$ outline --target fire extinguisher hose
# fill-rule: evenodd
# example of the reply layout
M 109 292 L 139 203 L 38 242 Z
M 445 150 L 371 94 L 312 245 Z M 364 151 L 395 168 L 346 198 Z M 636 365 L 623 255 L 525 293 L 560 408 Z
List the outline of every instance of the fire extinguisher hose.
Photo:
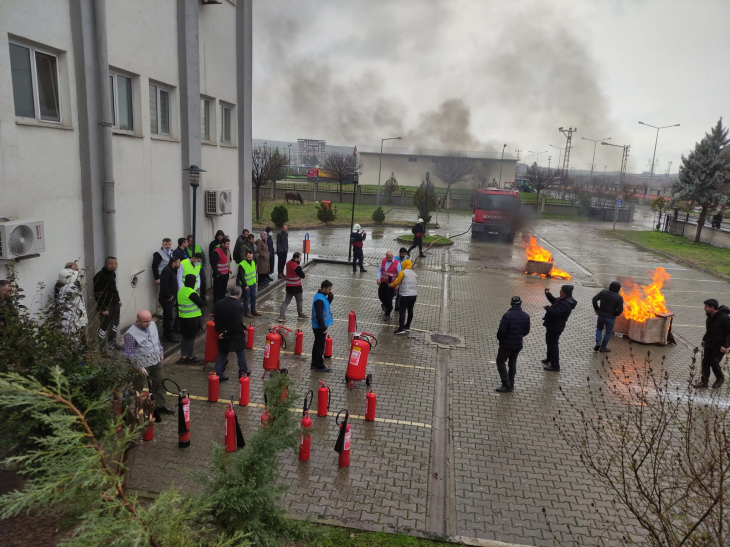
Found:
M 310 408 L 313 402 L 313 398 L 314 396 L 313 390 L 309 390 L 305 395 L 304 399 L 303 410 L 303 416 L 305 416 Z

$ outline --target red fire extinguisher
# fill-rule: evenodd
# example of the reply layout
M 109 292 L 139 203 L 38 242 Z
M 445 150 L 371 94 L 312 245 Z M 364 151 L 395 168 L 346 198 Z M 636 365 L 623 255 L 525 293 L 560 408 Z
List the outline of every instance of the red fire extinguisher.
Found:
M 295 333 L 295 344 L 294 355 L 301 355 L 303 350 L 303 333 L 301 329 L 297 329 Z
M 321 380 L 318 381 L 321 385 L 318 389 L 318 409 L 317 414 L 319 417 L 323 417 L 327 416 L 330 405 L 331 399 L 331 392 L 329 387 Z
M 355 336 L 352 341 L 346 374 L 346 380 L 350 389 L 354 388 L 355 382 L 365 380 L 368 387 L 372 381 L 372 374 L 366 374 L 366 370 L 369 353 L 371 348 L 376 347 L 377 341 L 374 334 L 364 332 L 359 335 Z
M 367 392 L 366 399 L 366 406 L 365 421 L 374 421 L 375 419 L 376 403 L 377 397 L 372 388 L 368 394 Z
M 144 431 L 142 438 L 143 441 L 150 441 L 154 440 L 154 421 L 148 425 L 148 427 Z M 140 399 L 146 399 L 151 394 L 147 393 L 140 393 Z
M 308 411 L 313 401 L 313 391 L 309 390 L 304 399 L 303 412 L 303 417 L 301 423 L 302 431 L 300 435 L 299 460 L 302 461 L 307 461 L 310 459 L 311 439 L 311 432 L 312 422 Z
M 349 314 L 348 325 L 348 333 L 352 334 L 356 332 L 357 325 L 356 322 L 356 316 L 355 312 L 351 309 Z
M 264 393 L 264 397 L 265 403 L 264 410 L 261 416 L 261 423 L 262 427 L 267 427 L 273 421 L 273 417 L 268 409 L 268 400 L 267 395 L 268 394 Z
M 250 383 L 250 379 L 247 375 L 243 375 L 239 380 L 240 389 L 239 390 L 239 406 L 247 406 L 249 403 Z
M 232 397 L 225 413 L 225 444 L 227 452 L 233 452 L 245 446 L 245 442 L 234 408 L 234 401 Z
M 246 349 L 253 349 L 254 345 L 254 340 L 255 328 L 252 323 L 250 323 L 246 330 L 247 334 L 246 345 Z
M 218 346 L 219 334 L 215 330 L 215 324 L 213 320 L 206 322 L 206 337 L 204 361 L 204 371 L 208 363 L 214 363 L 216 360 L 218 352 Z
M 334 448 L 335 452 L 339 452 L 339 458 L 338 465 L 341 467 L 349 467 L 350 463 L 351 433 L 351 428 L 348 422 L 349 414 L 349 410 L 343 409 L 338 414 L 336 418 L 336 424 L 339 425 L 339 434 Z M 339 421 L 340 415 L 344 412 L 346 414 L 341 424 Z
M 217 402 L 219 398 L 219 378 L 215 372 L 216 371 L 211 371 L 208 378 L 208 402 Z
M 270 327 L 270 330 L 266 337 L 264 351 L 264 357 L 263 362 L 264 374 L 262 378 L 270 371 L 280 370 L 280 350 L 286 348 L 286 343 L 285 336 L 292 330 L 280 325 Z M 282 330 L 286 331 L 282 336 L 281 332 Z
M 333 344 L 333 339 L 328 335 L 327 335 L 325 340 L 325 344 L 324 357 L 327 358 L 331 358 L 332 356 Z
M 178 446 L 182 448 L 186 448 L 190 446 L 190 400 L 186 389 L 181 389 L 177 383 L 170 379 L 164 379 L 162 383 L 163 389 L 174 394 L 174 390 L 168 388 L 164 383 L 169 382 L 175 385 L 176 390 L 178 394 L 178 433 L 179 441 Z

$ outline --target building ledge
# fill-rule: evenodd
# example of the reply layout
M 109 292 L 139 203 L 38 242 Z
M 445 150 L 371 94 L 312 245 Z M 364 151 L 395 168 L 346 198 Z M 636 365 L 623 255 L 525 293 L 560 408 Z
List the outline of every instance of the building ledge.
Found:
M 112 129 L 112 134 L 122 136 L 136 138 L 143 138 L 143 135 L 140 135 L 133 132 L 115 129 Z
M 155 135 L 153 134 L 149 137 L 153 140 L 165 141 L 169 142 L 178 143 L 180 142 L 179 139 L 169 136 L 159 135 Z
M 16 125 L 26 126 L 31 127 L 39 127 L 53 129 L 67 130 L 72 131 L 74 126 L 69 126 L 54 122 L 46 122 L 30 118 L 20 118 L 15 121 Z
M 220 143 L 219 146 L 225 148 L 238 148 L 236 144 L 222 143 Z
M 201 141 L 201 145 L 212 146 L 214 147 L 217 146 L 217 143 L 209 141 Z

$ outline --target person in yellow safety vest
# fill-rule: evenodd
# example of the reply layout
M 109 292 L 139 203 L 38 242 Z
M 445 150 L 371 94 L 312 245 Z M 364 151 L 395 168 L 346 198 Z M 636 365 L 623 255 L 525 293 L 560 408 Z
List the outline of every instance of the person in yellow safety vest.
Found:
M 239 265 L 237 277 L 237 285 L 241 286 L 243 290 L 244 312 L 246 317 L 260 316 L 261 314 L 256 309 L 257 281 L 256 263 L 253 259 L 253 255 L 252 251 L 247 249 L 245 253 L 245 259 Z M 251 306 L 251 310 L 249 313 L 249 300 Z
M 184 280 L 187 275 L 191 274 L 196 276 L 196 281 L 195 290 L 200 291 L 200 275 L 202 259 L 202 254 L 195 254 L 190 258 L 186 258 L 181 261 L 180 267 L 177 272 L 178 286 L 178 290 L 181 290 L 184 286 Z
M 188 246 L 186 250 L 188 257 L 192 257 L 196 254 L 200 254 L 202 258 L 201 270 L 200 273 L 199 294 L 205 303 L 206 299 L 207 287 L 206 271 L 207 263 L 207 258 L 200 245 L 194 242 L 193 235 L 187 235 Z
M 210 258 L 212 271 L 214 279 L 214 303 L 225 297 L 229 278 L 231 270 L 230 238 L 225 236 L 214 250 Z
M 204 305 L 203 301 L 195 290 L 197 279 L 194 274 L 186 274 L 183 288 L 178 291 L 177 298 L 179 313 L 180 329 L 182 337 L 180 348 L 181 348 L 181 357 L 178 363 L 198 363 L 202 360 L 194 355 L 195 338 L 201 329 L 201 318 L 202 314 L 201 309 Z

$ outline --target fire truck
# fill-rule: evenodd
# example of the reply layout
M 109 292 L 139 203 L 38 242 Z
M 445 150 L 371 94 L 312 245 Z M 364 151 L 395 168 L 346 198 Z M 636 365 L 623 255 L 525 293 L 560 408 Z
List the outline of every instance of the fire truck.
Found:
M 311 181 L 316 182 L 320 180 L 326 180 L 336 178 L 326 171 L 316 168 L 311 168 L 307 170 L 307 180 Z
M 517 229 L 521 203 L 518 191 L 495 188 L 477 189 L 472 199 L 473 214 L 472 219 L 472 238 L 483 236 L 495 235 L 511 243 L 514 239 Z

